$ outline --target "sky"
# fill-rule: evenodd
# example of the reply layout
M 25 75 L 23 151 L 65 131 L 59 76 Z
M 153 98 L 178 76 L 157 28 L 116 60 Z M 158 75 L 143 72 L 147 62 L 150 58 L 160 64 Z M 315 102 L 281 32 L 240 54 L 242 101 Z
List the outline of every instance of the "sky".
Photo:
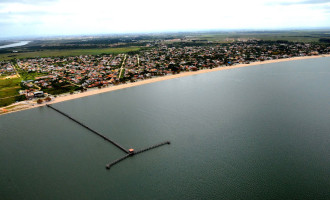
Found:
M 330 0 L 123 0 L 119 1 L 109 0 L 0 0 L 0 38 L 39 36 L 89 35 L 96 34 L 129 33 L 162 32 L 212 30 L 263 30 L 288 29 L 330 28 Z

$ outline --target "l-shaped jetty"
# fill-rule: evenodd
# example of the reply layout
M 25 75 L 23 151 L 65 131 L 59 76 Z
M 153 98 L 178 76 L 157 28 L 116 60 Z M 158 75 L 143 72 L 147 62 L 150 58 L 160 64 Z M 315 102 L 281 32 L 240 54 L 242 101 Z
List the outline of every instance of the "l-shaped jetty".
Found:
M 166 144 L 170 144 L 170 141 L 163 142 L 141 150 L 135 152 L 134 149 L 131 149 L 127 150 L 116 142 L 112 140 L 100 133 L 94 130 L 81 122 L 80 122 L 69 115 L 59 110 L 48 104 L 45 105 L 49 108 L 50 108 L 66 117 L 80 125 L 98 136 L 109 142 L 114 145 L 126 154 L 125 156 L 110 163 L 106 165 L 106 169 L 109 169 L 114 165 L 124 160 L 129 157 L 139 154 L 158 147 L 162 146 Z

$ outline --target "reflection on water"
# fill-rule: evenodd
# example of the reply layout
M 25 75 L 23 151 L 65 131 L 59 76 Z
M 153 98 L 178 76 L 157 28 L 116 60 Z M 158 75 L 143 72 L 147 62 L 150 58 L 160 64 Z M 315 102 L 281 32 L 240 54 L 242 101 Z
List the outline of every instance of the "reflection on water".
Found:
M 27 44 L 31 42 L 29 41 L 22 41 L 20 42 L 19 42 L 7 45 L 0 46 L 0 49 L 8 48 L 22 46 L 27 45 Z

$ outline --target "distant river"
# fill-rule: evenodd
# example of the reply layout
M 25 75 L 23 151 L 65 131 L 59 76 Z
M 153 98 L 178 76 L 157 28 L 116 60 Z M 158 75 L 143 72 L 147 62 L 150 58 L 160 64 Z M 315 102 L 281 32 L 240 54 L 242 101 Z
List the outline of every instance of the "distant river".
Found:
M 26 45 L 32 41 L 22 41 L 20 42 L 19 42 L 7 45 L 0 46 L 0 49 L 8 48 L 22 46 Z
M 42 107 L 6 115 L 0 116 L 0 199 L 106 199 L 217 199 L 282 199 L 330 199 L 330 122 L 330 57 L 254 66 L 202 74 L 159 82 L 55 104 L 53 106 L 67 113 L 94 129 L 106 135 L 127 148 L 140 149 L 169 139 L 172 145 L 167 145 L 130 158 L 114 166 L 109 172 L 104 168 L 107 163 L 123 156 L 122 152 L 109 143 L 47 107 Z

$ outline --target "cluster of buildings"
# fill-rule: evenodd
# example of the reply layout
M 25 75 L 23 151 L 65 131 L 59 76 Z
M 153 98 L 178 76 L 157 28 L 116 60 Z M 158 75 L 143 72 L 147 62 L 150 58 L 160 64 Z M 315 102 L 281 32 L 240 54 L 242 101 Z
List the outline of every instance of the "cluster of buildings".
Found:
M 44 97 L 46 94 L 46 96 L 49 94 L 42 92 L 44 91 L 38 91 L 37 89 L 29 88 L 31 89 L 20 90 L 19 93 L 21 95 L 23 95 L 27 98 L 25 99 L 31 100 L 29 99 Z
M 317 44 L 260 41 L 254 40 L 243 41 L 239 41 L 231 43 L 215 44 L 206 44 L 202 46 L 190 46 L 167 44 L 161 43 L 154 47 L 139 52 L 139 54 L 131 55 L 117 54 L 119 55 L 86 55 L 61 58 L 43 58 L 25 59 L 17 60 L 17 65 L 19 69 L 29 73 L 37 73 L 42 75 L 37 76 L 32 80 L 27 80 L 23 84 L 27 87 L 25 93 L 32 97 L 36 95 L 28 89 L 37 88 L 41 91 L 58 87 L 77 86 L 81 89 L 95 87 L 100 87 L 127 81 L 135 81 L 141 79 L 150 78 L 154 76 L 162 76 L 168 74 L 179 73 L 182 71 L 194 71 L 202 69 L 209 68 L 261 61 L 302 56 L 307 56 L 330 53 L 330 46 Z M 14 69 L 9 62 L 0 62 L 0 73 L 9 73 Z
M 317 55 L 330 53 L 330 48 L 328 45 L 327 47 L 316 44 L 294 43 L 288 43 L 268 42 L 253 40 L 248 41 L 219 44 L 215 45 L 174 47 L 169 47 L 169 45 L 160 45 L 157 47 L 145 51 L 141 51 L 139 55 L 128 56 L 126 60 L 126 68 L 124 77 L 129 80 L 141 79 L 145 78 L 173 73 L 178 73 L 182 71 L 195 71 L 201 69 L 240 64 L 247 64 L 252 62 L 288 58 L 292 57 Z
M 20 69 L 25 71 L 29 73 L 34 73 L 43 74 L 42 76 L 38 76 L 34 78 L 33 84 L 41 88 L 52 88 L 58 86 L 75 85 L 81 87 L 88 88 L 111 83 L 117 79 L 119 71 L 120 66 L 122 62 L 124 55 L 120 54 L 115 56 L 111 55 L 94 56 L 88 55 L 71 57 L 61 58 L 39 58 L 18 60 L 17 64 Z M 28 86 L 28 82 L 26 85 Z
M 10 76 L 16 74 L 14 67 L 11 62 L 7 61 L 1 61 L 0 64 L 0 76 Z

